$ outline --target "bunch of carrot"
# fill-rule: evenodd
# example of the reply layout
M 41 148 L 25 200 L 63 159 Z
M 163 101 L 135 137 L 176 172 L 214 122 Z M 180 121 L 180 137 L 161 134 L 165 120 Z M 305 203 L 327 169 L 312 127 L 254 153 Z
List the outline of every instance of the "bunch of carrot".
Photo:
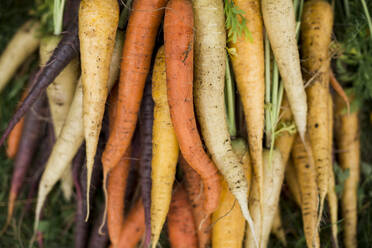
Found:
M 283 186 L 288 187 L 302 214 L 303 231 L 307 247 L 320 247 L 321 242 L 319 233 L 327 200 L 330 213 L 333 245 L 338 248 L 338 203 L 333 162 L 334 146 L 338 149 L 337 160 L 343 170 L 350 171 L 341 196 L 341 211 L 344 222 L 343 234 L 345 247 L 357 247 L 357 197 L 360 157 L 360 134 L 358 128 L 358 111 L 349 111 L 349 101 L 353 104 L 358 96 L 346 95 L 331 68 L 334 13 L 331 5 L 325 0 L 246 0 L 192 0 L 132 0 L 127 0 L 121 11 L 117 0 L 68 0 L 65 8 L 54 0 L 55 34 L 38 34 L 40 23 L 36 20 L 29 21 L 18 31 L 0 57 L 0 91 L 4 88 L 27 57 L 40 47 L 40 67 L 30 81 L 19 106 L 0 139 L 0 145 L 7 139 L 7 156 L 15 159 L 13 176 L 9 196 L 8 214 L 3 233 L 11 222 L 17 198 L 40 140 L 55 136 L 51 151 L 34 166 L 40 168 L 45 164 L 38 186 L 33 240 L 40 231 L 39 223 L 47 196 L 59 180 L 67 200 L 74 193 L 76 204 L 75 247 L 106 247 L 109 239 L 111 247 L 157 246 L 166 227 L 171 247 L 268 247 L 270 231 L 285 245 L 287 243 L 279 206 L 280 193 Z M 100 184 L 106 201 L 96 210 L 96 189 Z M 65 25 L 63 33 L 60 19 L 64 10 Z M 45 132 L 45 117 L 51 123 Z M 330 90 L 330 82 L 337 93 Z

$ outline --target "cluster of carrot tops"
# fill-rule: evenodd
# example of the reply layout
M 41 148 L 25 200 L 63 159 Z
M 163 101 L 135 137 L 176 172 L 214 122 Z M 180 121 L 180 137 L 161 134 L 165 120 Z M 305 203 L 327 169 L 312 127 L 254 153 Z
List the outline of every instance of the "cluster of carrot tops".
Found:
M 344 184 L 341 200 L 344 247 L 357 247 L 357 192 L 359 179 L 360 139 L 357 108 L 349 108 L 357 97 L 353 91 L 344 91 L 331 67 L 335 47 L 333 39 L 334 6 L 324 0 L 201 0 L 133 0 L 129 0 L 122 6 L 115 0 L 68 0 L 64 7 L 64 1 L 54 0 L 53 34 L 40 35 L 40 22 L 34 19 L 25 23 L 10 41 L 0 58 L 0 90 L 4 88 L 25 60 L 38 49 L 40 65 L 31 75 L 18 108 L 1 137 L 0 144 L 6 144 L 8 158 L 14 158 L 14 169 L 9 196 L 7 226 L 11 221 L 16 201 L 33 157 L 37 154 L 38 173 L 35 177 L 34 187 L 37 194 L 33 242 L 40 239 L 39 225 L 46 198 L 58 181 L 67 200 L 75 193 L 77 202 L 75 247 L 106 247 L 108 237 L 112 247 L 157 247 L 165 222 L 171 247 L 267 247 L 271 232 L 286 246 L 286 238 L 280 215 L 279 200 L 283 183 L 289 188 L 295 202 L 301 208 L 306 247 L 320 247 L 323 242 L 319 237 L 325 205 L 329 207 L 332 245 L 338 247 L 339 214 L 333 166 L 335 146 L 338 151 L 336 158 L 342 169 L 350 173 Z M 97 188 L 103 188 L 105 203 L 91 236 L 88 224 Z

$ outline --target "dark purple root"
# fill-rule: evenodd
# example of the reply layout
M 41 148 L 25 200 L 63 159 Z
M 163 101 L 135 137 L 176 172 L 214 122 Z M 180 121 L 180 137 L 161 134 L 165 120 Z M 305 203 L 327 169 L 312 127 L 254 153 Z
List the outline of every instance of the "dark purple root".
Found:
M 42 139 L 40 147 L 37 155 L 33 162 L 33 172 L 30 180 L 27 201 L 24 208 L 24 212 L 27 214 L 30 209 L 31 209 L 32 201 L 36 196 L 41 176 L 44 171 L 47 161 L 50 155 L 55 141 L 53 125 L 52 123 L 48 122 L 46 129 L 46 133 L 43 139 Z
M 13 167 L 14 167 L 13 172 L 11 184 L 11 192 L 17 195 L 20 189 L 24 182 L 27 173 L 32 163 L 32 160 L 38 148 L 41 139 L 45 133 L 46 121 L 45 123 L 44 119 L 47 115 L 46 95 L 44 93 L 41 98 L 37 99 L 32 109 L 26 114 L 21 138 Z
M 143 99 L 141 105 L 139 129 L 140 131 L 141 150 L 140 159 L 140 176 L 142 192 L 142 197 L 144 205 L 145 213 L 145 223 L 146 227 L 145 232 L 144 247 L 148 247 L 150 243 L 151 239 L 151 184 L 152 186 L 151 177 L 151 171 L 152 149 L 152 137 L 153 115 L 154 103 L 152 98 L 151 89 L 151 80 L 147 80 L 144 91 Z
M 34 104 L 41 96 L 45 90 L 54 80 L 59 74 L 66 66 L 69 62 L 79 54 L 79 50 L 78 27 L 77 22 L 71 22 L 69 29 L 65 32 L 63 37 L 45 66 L 40 69 L 37 74 L 34 80 L 35 82 L 32 88 L 27 96 L 11 119 L 0 140 L 0 147 L 4 142 L 8 136 L 11 131 L 17 123 Z
M 78 12 L 80 3 L 80 0 L 67 0 L 65 4 L 63 19 L 63 27 L 65 31 L 69 26 L 70 26 L 72 22 L 77 23 Z
M 86 245 L 89 227 L 89 223 L 85 221 L 85 217 L 83 214 L 84 211 L 83 206 L 83 199 L 82 192 L 80 182 L 80 177 L 81 171 L 84 165 L 84 149 L 85 148 L 81 147 L 75 157 L 72 164 L 73 170 L 73 179 L 76 192 L 76 213 L 75 217 L 74 238 L 74 247 L 78 248 L 87 246 Z
M 100 207 L 100 212 L 96 217 L 93 222 L 93 226 L 90 235 L 88 246 L 88 248 L 106 248 L 108 244 L 109 240 L 108 232 L 107 227 L 107 220 L 105 223 L 102 229 L 103 235 L 99 234 L 100 225 L 101 225 L 103 218 L 104 214 L 103 207 Z

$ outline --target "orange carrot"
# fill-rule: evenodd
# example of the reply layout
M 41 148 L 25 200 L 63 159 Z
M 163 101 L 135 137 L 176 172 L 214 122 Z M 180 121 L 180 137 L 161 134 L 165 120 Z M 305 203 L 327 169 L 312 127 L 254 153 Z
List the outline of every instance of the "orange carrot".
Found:
M 109 236 L 113 247 L 117 246 L 120 240 L 120 235 L 122 228 L 124 220 L 124 202 L 126 187 L 127 180 L 129 172 L 130 164 L 130 160 L 128 155 L 130 150 L 129 148 L 128 151 L 122 158 L 119 162 L 112 170 L 109 175 L 108 180 L 108 184 L 107 189 L 108 193 L 107 200 L 107 224 Z
M 193 31 L 193 13 L 191 3 L 187 0 L 171 0 L 167 6 L 164 23 L 165 56 L 167 77 L 168 97 L 172 122 L 174 127 L 177 139 L 179 141 L 180 149 L 185 159 L 188 163 L 202 178 L 205 198 L 204 207 L 207 214 L 211 213 L 217 208 L 221 187 L 217 170 L 215 166 L 204 150 L 196 125 L 193 103 L 193 42 L 194 38 Z
M 18 148 L 22 133 L 24 122 L 24 118 L 23 116 L 20 120 L 14 127 L 10 133 L 8 138 L 7 143 L 6 153 L 8 158 L 14 158 L 18 150 Z M 26 88 L 22 95 L 20 103 L 17 106 L 18 107 L 23 100 L 24 100 L 28 93 L 28 89 Z
M 203 209 L 204 195 L 202 195 L 202 184 L 200 176 L 189 166 L 182 156 L 180 159 L 180 165 L 184 174 L 184 180 L 185 188 L 188 194 L 188 198 L 190 202 L 192 207 L 192 211 L 198 239 L 199 248 L 203 248 L 210 247 L 211 237 L 211 227 L 210 229 L 211 220 L 210 215 L 207 215 Z
M 104 171 L 104 177 L 120 160 L 129 146 L 136 126 L 139 110 L 146 78 L 150 68 L 151 57 L 154 46 L 158 28 L 161 22 L 164 11 L 166 0 L 134 0 L 132 13 L 129 19 L 123 51 L 121 67 L 116 115 L 112 131 L 102 156 L 102 160 Z
M 110 241 L 115 248 L 120 240 L 120 235 L 124 220 L 124 202 L 126 187 L 127 180 L 129 172 L 130 162 L 129 164 L 128 153 L 130 149 L 128 151 L 122 158 L 119 162 L 113 169 L 108 177 L 107 196 L 107 225 Z M 116 102 L 118 94 L 117 87 L 115 87 L 110 97 L 109 101 L 110 105 L 109 114 L 109 124 L 111 130 L 116 110 Z
M 145 229 L 144 207 L 143 204 L 142 199 L 139 199 L 134 206 L 133 206 L 125 220 L 121 231 L 120 237 L 120 241 L 117 247 L 120 248 L 134 248 L 143 236 Z
M 178 185 L 174 191 L 168 215 L 168 233 L 170 242 L 172 248 L 198 248 L 195 226 L 193 219 L 191 206 L 188 200 L 186 192 L 182 185 Z

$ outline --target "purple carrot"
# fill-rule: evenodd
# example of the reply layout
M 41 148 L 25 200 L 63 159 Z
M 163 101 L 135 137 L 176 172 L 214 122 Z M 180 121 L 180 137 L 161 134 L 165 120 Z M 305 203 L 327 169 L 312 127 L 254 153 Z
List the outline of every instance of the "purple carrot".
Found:
M 41 142 L 40 148 L 37 156 L 33 162 L 33 174 L 30 181 L 29 185 L 29 189 L 26 203 L 24 209 L 24 213 L 25 211 L 26 215 L 31 208 L 32 199 L 36 197 L 39 184 L 41 176 L 45 168 L 48 159 L 55 141 L 54 130 L 52 122 L 47 122 L 46 133 Z
M 77 15 L 70 24 L 68 28 L 65 32 L 60 42 L 54 51 L 52 55 L 44 67 L 40 68 L 36 76 L 34 85 L 25 99 L 20 106 L 11 119 L 0 140 L 0 147 L 3 143 L 8 136 L 11 131 L 17 123 L 25 114 L 42 94 L 45 90 L 54 80 L 73 58 L 77 57 L 79 53 L 79 43 L 78 34 Z
M 148 247 L 150 243 L 151 239 L 151 184 L 152 186 L 151 177 L 151 171 L 152 149 L 152 137 L 153 115 L 154 103 L 152 97 L 151 80 L 147 80 L 144 91 L 143 98 L 141 105 L 140 116 L 140 123 L 139 127 L 141 148 L 140 161 L 140 177 L 142 192 L 142 197 L 144 205 L 145 213 L 145 226 L 146 224 L 145 234 L 144 247 Z
M 72 164 L 73 170 L 73 178 L 76 194 L 76 213 L 75 217 L 74 238 L 74 247 L 78 248 L 86 246 L 87 238 L 89 227 L 89 223 L 85 221 L 85 217 L 83 213 L 84 212 L 83 203 L 83 196 L 80 181 L 80 175 L 83 167 L 84 161 L 84 151 L 83 147 L 81 147 L 75 157 Z
M 100 207 L 100 212 L 96 217 L 93 222 L 93 226 L 90 235 L 88 246 L 88 248 L 106 248 L 108 244 L 109 240 L 108 232 L 107 227 L 107 220 L 105 223 L 102 229 L 103 234 L 100 234 L 99 231 L 104 215 L 103 207 Z
M 47 110 L 46 105 L 46 95 L 44 94 L 39 98 L 38 98 L 31 110 L 26 114 L 25 119 L 24 125 L 21 138 L 13 167 L 14 167 L 11 183 L 11 187 L 9 196 L 8 213 L 6 227 L 10 222 L 13 214 L 14 206 L 16 200 L 20 189 L 25 179 L 27 172 L 31 165 L 32 159 L 36 152 L 39 144 L 40 139 L 44 133 L 46 123 L 43 119 L 45 118 Z
M 65 31 L 73 21 L 77 22 L 75 21 L 77 20 L 73 18 L 75 18 L 78 16 L 78 12 L 80 3 L 80 0 L 67 0 L 65 4 L 63 18 L 63 27 Z

